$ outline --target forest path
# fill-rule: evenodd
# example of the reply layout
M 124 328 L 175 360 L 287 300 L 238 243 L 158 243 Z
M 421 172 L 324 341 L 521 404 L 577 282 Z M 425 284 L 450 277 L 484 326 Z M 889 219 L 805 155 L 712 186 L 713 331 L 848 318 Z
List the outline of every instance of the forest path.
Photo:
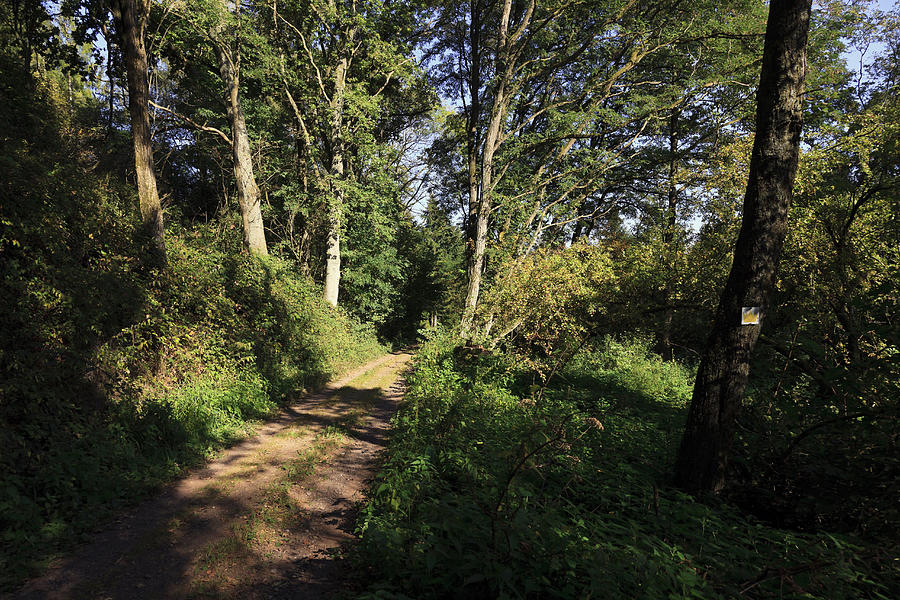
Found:
M 141 505 L 16 594 L 12 598 L 41 598 L 140 599 L 167 598 L 314 599 L 331 597 L 346 585 L 347 575 L 334 554 L 341 544 L 353 540 L 354 510 L 375 470 L 377 453 L 385 444 L 390 419 L 406 387 L 402 375 L 411 356 L 396 352 L 371 361 L 320 391 L 298 400 L 273 420 L 260 427 L 256 435 L 236 445 L 198 471 L 170 486 L 162 495 Z

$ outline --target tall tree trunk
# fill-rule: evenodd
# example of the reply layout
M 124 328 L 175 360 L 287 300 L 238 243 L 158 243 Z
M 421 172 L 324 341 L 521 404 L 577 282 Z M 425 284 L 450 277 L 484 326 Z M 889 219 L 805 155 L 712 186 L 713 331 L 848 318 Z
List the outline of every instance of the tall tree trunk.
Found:
M 463 335 L 469 334 L 473 325 L 475 311 L 480 292 L 480 287 L 483 271 L 490 213 L 492 205 L 493 165 L 507 100 L 504 87 L 501 82 L 494 101 L 493 114 L 486 133 L 482 162 L 480 196 L 476 204 L 477 210 L 475 215 L 474 234 L 470 242 L 472 246 L 472 254 L 468 271 L 468 284 L 461 330 Z
M 492 101 L 491 111 L 482 151 L 480 193 L 478 200 L 474 204 L 478 211 L 473 215 L 471 211 L 472 201 L 472 183 L 470 178 L 470 219 L 475 218 L 474 226 L 470 221 L 469 227 L 472 232 L 468 244 L 471 248 L 471 255 L 468 268 L 468 282 L 465 302 L 461 325 L 462 336 L 470 336 L 473 325 L 475 311 L 480 293 L 490 214 L 492 206 L 492 196 L 494 169 L 494 157 L 502 142 L 503 125 L 508 111 L 510 100 L 507 91 L 514 75 L 514 68 L 510 59 L 512 52 L 511 44 L 515 41 L 509 39 L 509 26 L 513 0 L 505 0 L 497 33 L 498 47 L 495 70 L 497 74 Z M 527 28 L 530 11 L 520 25 L 521 30 Z
M 468 84 L 470 99 L 467 115 L 467 164 L 468 186 L 468 213 L 466 217 L 466 241 L 467 293 L 460 326 L 461 334 L 465 336 L 469 334 L 473 324 L 475 308 L 483 265 L 483 245 L 480 259 L 477 245 L 479 227 L 486 230 L 487 222 L 481 219 L 481 192 L 484 188 L 479 185 L 478 174 L 479 152 L 480 148 L 479 123 L 481 116 L 481 66 L 482 6 L 480 0 L 470 0 L 469 41 L 471 58 Z M 472 289 L 475 285 L 474 296 Z
M 154 261 L 162 265 L 166 264 L 163 213 L 158 193 L 153 157 L 149 115 L 149 103 L 150 97 L 148 67 L 144 36 L 150 8 L 150 0 L 110 0 L 110 8 L 116 23 L 116 27 L 125 62 L 133 139 L 136 175 L 140 209 L 144 231 L 150 240 L 150 251 Z
M 232 132 L 232 143 L 233 165 L 243 226 L 244 242 L 252 254 L 263 255 L 268 254 L 260 203 L 260 191 L 257 185 L 253 169 L 252 156 L 244 115 L 242 111 L 239 94 L 240 60 L 239 49 L 232 54 L 226 45 L 226 40 L 217 39 L 216 47 L 221 75 L 225 88 L 225 97 L 227 110 Z
M 470 97 L 466 121 L 468 194 L 468 212 L 465 223 L 467 268 L 470 273 L 473 267 L 474 245 L 478 208 L 479 193 L 478 170 L 479 136 L 479 123 L 481 111 L 481 26 L 481 7 L 480 0 L 470 0 L 469 40 L 471 61 L 468 84 Z
M 661 345 L 664 353 L 671 360 L 672 352 L 671 332 L 674 319 L 674 311 L 671 305 L 675 284 L 676 273 L 675 262 L 677 251 L 675 247 L 675 235 L 677 223 L 677 205 L 678 189 L 677 184 L 678 162 L 677 156 L 679 143 L 678 126 L 679 111 L 675 110 L 670 117 L 669 124 L 670 157 L 669 164 L 666 222 L 663 237 L 664 250 L 668 255 L 670 265 L 665 279 L 662 302 L 665 307 Z
M 802 99 L 806 67 L 806 52 L 811 0 L 771 0 L 759 89 L 757 95 L 756 134 L 752 153 L 749 179 L 744 201 L 742 225 L 736 245 L 732 267 L 720 301 L 708 342 L 700 363 L 685 431 L 678 454 L 675 470 L 675 484 L 691 493 L 718 492 L 724 485 L 728 454 L 734 433 L 735 420 L 748 378 L 750 357 L 759 333 L 759 325 L 741 326 L 741 308 L 747 306 L 760 306 L 764 316 L 774 282 L 784 238 L 798 160 L 802 117 Z
M 334 89 L 331 106 L 331 146 L 332 152 L 330 169 L 331 191 L 328 212 L 328 234 L 326 246 L 326 269 L 324 295 L 327 302 L 334 306 L 338 304 L 339 285 L 341 274 L 341 257 L 340 236 L 344 197 L 343 179 L 344 175 L 344 161 L 343 112 L 348 60 L 343 56 L 335 67 L 334 78 Z M 352 45 L 353 31 L 349 36 Z

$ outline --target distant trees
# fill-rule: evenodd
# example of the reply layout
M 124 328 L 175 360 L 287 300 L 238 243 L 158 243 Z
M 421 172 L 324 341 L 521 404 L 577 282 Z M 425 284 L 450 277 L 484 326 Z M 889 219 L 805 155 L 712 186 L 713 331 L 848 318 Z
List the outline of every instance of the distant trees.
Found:
M 653 323 L 659 347 L 672 356 L 714 303 L 699 272 L 724 278 L 723 265 L 686 265 L 730 240 L 736 211 L 722 190 L 743 178 L 742 143 L 750 129 L 754 66 L 759 57 L 765 7 L 749 0 L 690 3 L 662 0 L 641 3 L 598 0 L 421 2 L 390 6 L 365 0 L 268 1 L 183 0 L 161 3 L 139 0 L 65 0 L 60 11 L 78 23 L 82 57 L 103 81 L 94 92 L 104 97 L 110 137 L 125 131 L 115 80 L 126 73 L 129 82 L 139 194 L 145 224 L 157 246 L 164 249 L 161 194 L 173 219 L 187 221 L 224 214 L 225 198 L 236 198 L 245 245 L 252 253 L 289 255 L 301 270 L 320 283 L 326 301 L 385 324 L 406 310 L 392 309 L 411 277 L 412 228 L 422 229 L 427 197 L 463 233 L 465 266 L 445 293 L 463 282 L 466 294 L 433 305 L 463 307 L 458 324 L 464 335 L 499 342 L 507 328 L 496 329 L 494 309 L 483 301 L 490 288 L 518 279 L 531 254 L 540 249 L 615 238 L 629 248 L 621 254 L 635 265 L 634 277 L 623 280 L 632 316 Z M 130 42 L 94 47 L 80 20 L 94 14 L 94 29 L 103 29 L 113 8 L 119 33 L 130 32 Z M 839 19 L 820 27 L 823 56 L 838 47 Z M 814 117 L 826 119 L 838 106 L 831 101 L 816 104 Z M 689 230 L 706 224 L 695 248 Z M 143 51 L 142 65 L 123 58 Z M 680 309 L 695 310 L 687 325 Z M 162 188 L 154 192 L 153 168 Z M 459 256 L 440 259 L 454 265 Z
M 414 6 L 390 11 L 368 2 L 335 3 L 251 2 L 232 7 L 219 0 L 193 0 L 160 5 L 146 4 L 157 36 L 145 70 L 156 87 L 138 103 L 156 108 L 148 114 L 147 141 L 155 128 L 157 151 L 164 150 L 164 177 L 178 179 L 177 198 L 189 198 L 192 186 L 218 186 L 237 195 L 246 247 L 254 254 L 267 254 L 273 247 L 298 259 L 298 267 L 322 282 L 325 300 L 336 306 L 342 275 L 349 273 L 354 294 L 348 298 L 350 310 L 368 310 L 371 298 L 361 301 L 360 292 L 371 296 L 403 285 L 401 242 L 394 225 L 371 229 L 385 219 L 409 221 L 405 160 L 393 143 L 414 122 L 426 118 L 436 99 L 410 56 L 416 36 L 412 24 L 418 9 Z M 230 146 L 229 174 L 219 182 L 210 178 L 210 165 L 221 162 L 216 149 L 201 138 L 210 133 Z M 358 251 L 380 239 L 391 249 L 386 252 Z M 144 156 L 152 157 L 152 148 L 144 143 Z M 376 319 L 388 319 L 384 306 Z M 115 104 L 110 83 L 110 107 Z M 179 207 L 192 215 L 191 206 Z M 386 295 L 393 303 L 396 293 Z
M 496 270 L 503 256 L 523 257 L 544 244 L 559 244 L 585 236 L 608 216 L 613 220 L 636 204 L 633 193 L 660 164 L 673 166 L 680 156 L 654 152 L 660 124 L 669 122 L 678 111 L 702 113 L 689 105 L 741 81 L 745 44 L 752 39 L 758 13 L 754 5 L 738 2 L 728 9 L 712 4 L 693 4 L 689 12 L 683 3 L 661 0 L 644 4 L 590 0 L 543 3 L 474 1 L 439 5 L 434 34 L 425 56 L 435 83 L 457 104 L 456 115 L 447 121 L 440 148 L 453 147 L 459 156 L 455 162 L 441 158 L 436 166 L 446 173 L 441 191 L 446 203 L 462 201 L 461 216 L 466 237 L 467 289 L 461 329 L 466 336 L 483 336 L 492 315 L 477 311 L 484 286 L 503 276 Z M 715 123 L 720 113 L 703 112 L 706 123 Z M 693 132 L 683 134 L 694 145 L 697 138 L 712 138 Z
M 388 8 L 378 3 L 359 1 L 348 2 L 316 1 L 311 3 L 290 1 L 258 6 L 271 50 L 267 75 L 277 87 L 278 100 L 290 122 L 305 204 L 288 222 L 290 227 L 302 217 L 306 230 L 300 237 L 306 254 L 309 234 L 317 233 L 319 256 L 312 261 L 320 265 L 326 301 L 338 305 L 342 278 L 354 266 L 352 249 L 348 255 L 350 221 L 358 218 L 373 224 L 379 220 L 375 215 L 355 214 L 350 208 L 387 180 L 402 181 L 398 163 L 391 160 L 390 144 L 402 130 L 433 107 L 434 97 L 420 92 L 409 37 L 416 6 Z M 396 206 L 401 200 L 398 186 L 383 200 Z M 364 257 L 356 254 L 357 264 Z

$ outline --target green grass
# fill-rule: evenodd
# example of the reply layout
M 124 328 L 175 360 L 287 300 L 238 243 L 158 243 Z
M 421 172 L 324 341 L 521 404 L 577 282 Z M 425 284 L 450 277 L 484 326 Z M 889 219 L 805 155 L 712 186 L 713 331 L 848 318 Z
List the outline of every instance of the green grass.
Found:
M 358 523 L 362 539 L 357 559 L 375 581 L 363 597 L 426 598 L 456 597 L 495 598 L 893 598 L 900 590 L 890 551 L 837 535 L 809 535 L 769 527 L 724 504 L 698 502 L 666 484 L 683 424 L 692 381 L 690 370 L 652 355 L 645 344 L 605 341 L 574 359 L 542 395 L 531 384 L 531 375 L 502 353 L 456 361 L 447 342 L 431 342 L 419 353 L 406 401 L 396 419 L 388 457 Z

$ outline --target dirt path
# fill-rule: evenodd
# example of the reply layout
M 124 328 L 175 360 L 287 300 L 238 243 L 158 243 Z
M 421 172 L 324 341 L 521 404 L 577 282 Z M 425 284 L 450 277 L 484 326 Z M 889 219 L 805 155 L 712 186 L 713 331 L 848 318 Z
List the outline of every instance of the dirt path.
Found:
M 406 354 L 391 354 L 370 362 L 319 392 L 299 400 L 276 419 L 261 427 L 257 435 L 225 451 L 220 458 L 170 487 L 162 495 L 143 504 L 11 598 L 76 598 L 133 600 L 148 598 L 283 598 L 306 599 L 330 598 L 341 589 L 347 575 L 332 554 L 343 543 L 353 539 L 353 511 L 375 466 L 376 453 L 383 447 L 390 417 L 403 393 L 402 373 L 410 357 Z

